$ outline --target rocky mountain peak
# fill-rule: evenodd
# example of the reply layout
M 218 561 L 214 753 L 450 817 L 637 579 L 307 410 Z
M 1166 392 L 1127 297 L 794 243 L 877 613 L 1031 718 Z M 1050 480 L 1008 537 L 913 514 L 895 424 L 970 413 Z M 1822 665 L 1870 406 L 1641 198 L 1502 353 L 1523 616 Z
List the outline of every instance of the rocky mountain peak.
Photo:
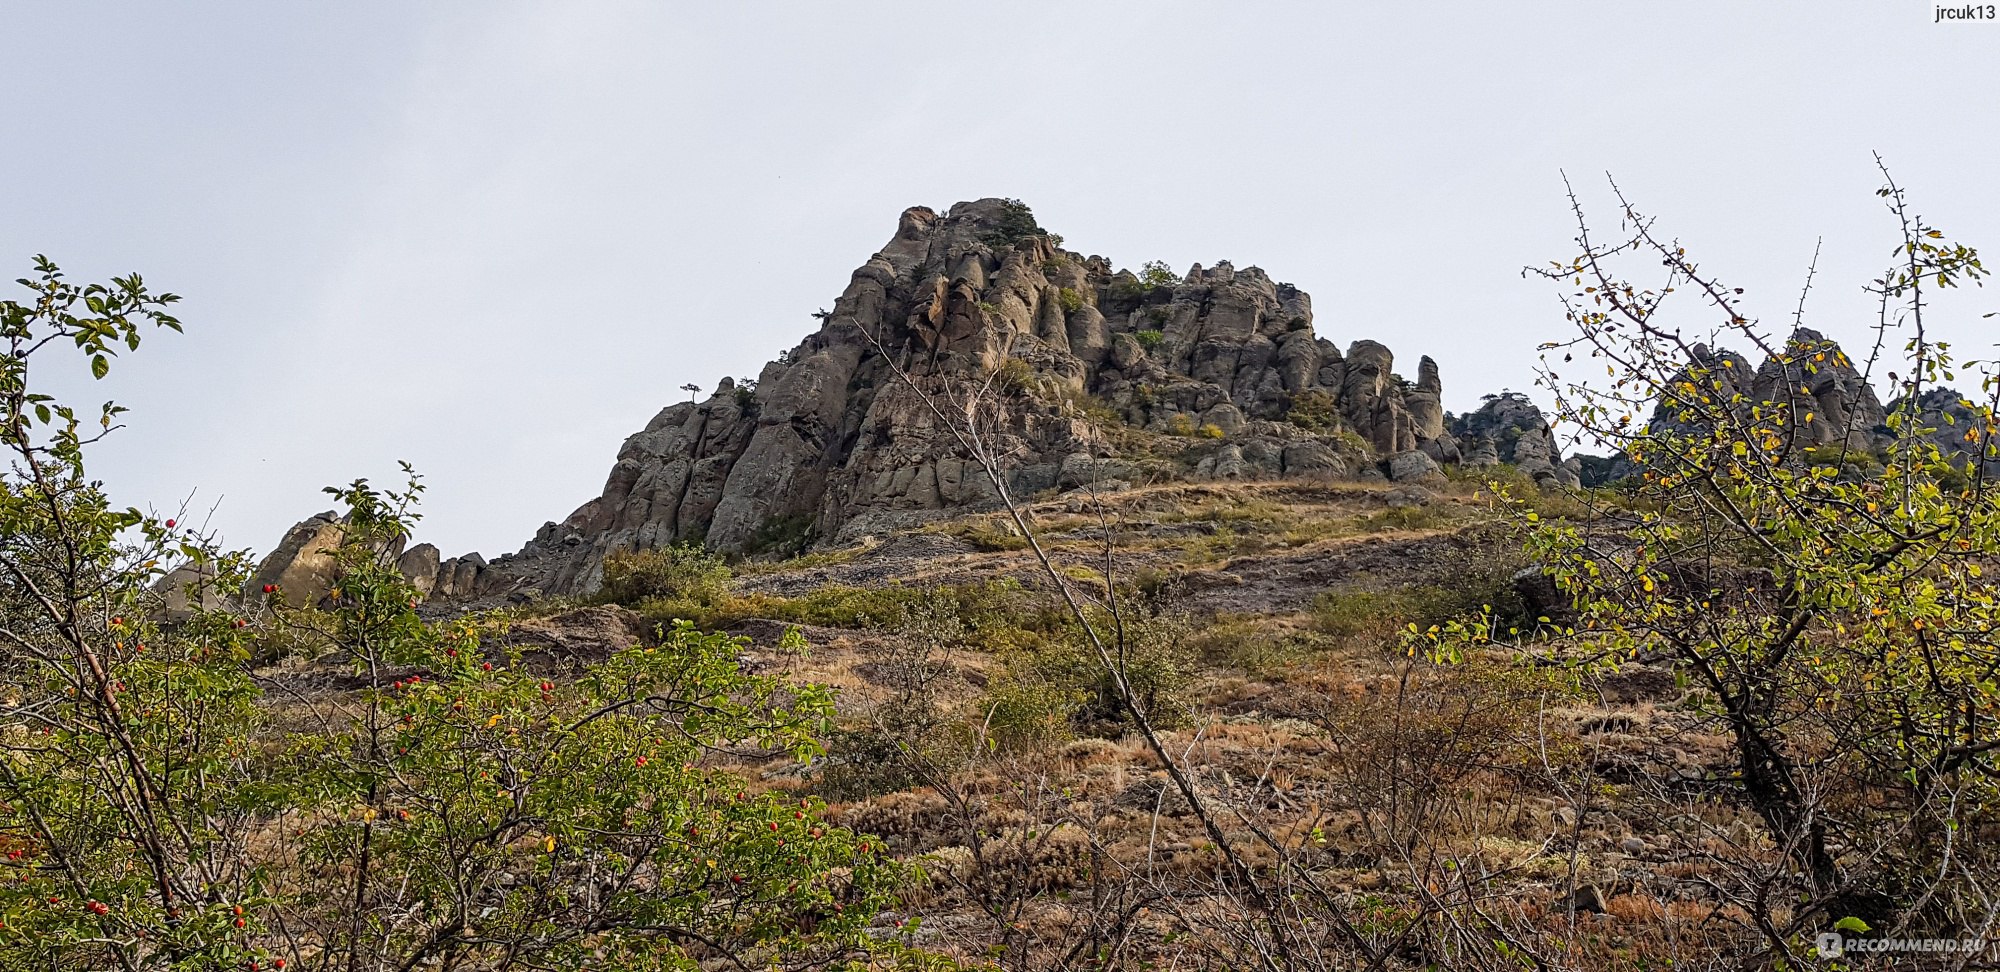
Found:
M 692 542 L 739 554 L 785 552 L 905 527 L 998 502 L 997 492 L 917 390 L 951 403 L 984 388 L 981 426 L 995 453 L 1008 457 L 1008 488 L 1013 494 L 1176 478 L 1427 477 L 1462 454 L 1444 411 L 1439 368 L 1421 357 L 1415 382 L 1398 375 L 1390 348 L 1363 338 L 1341 347 L 1316 331 L 1310 295 L 1259 268 L 1220 261 L 1175 275 L 1154 264 L 1137 272 L 1065 247 L 1020 201 L 992 198 L 903 211 L 889 241 L 859 267 L 810 335 L 763 367 L 753 383 L 723 379 L 705 400 L 668 405 L 623 443 L 599 496 L 541 530 L 518 552 L 487 562 L 475 555 L 441 561 L 421 583 L 437 596 L 474 597 L 507 592 L 578 593 L 596 589 L 606 554 Z M 1545 447 L 1495 446 L 1479 456 L 1545 458 L 1551 471 L 1562 466 L 1544 422 Z M 435 552 L 409 559 L 424 573 Z M 1532 425 L 1524 415 L 1494 422 Z

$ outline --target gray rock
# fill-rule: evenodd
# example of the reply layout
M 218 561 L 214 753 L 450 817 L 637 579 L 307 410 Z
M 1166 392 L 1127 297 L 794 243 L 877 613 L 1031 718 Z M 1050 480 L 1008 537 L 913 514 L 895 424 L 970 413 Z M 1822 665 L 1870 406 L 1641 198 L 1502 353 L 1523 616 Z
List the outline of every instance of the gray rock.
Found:
M 1577 888 L 1560 903 L 1567 910 L 1572 909 L 1579 913 L 1606 913 L 1608 905 L 1604 891 L 1597 884 L 1586 884 Z
M 219 609 L 225 605 L 225 600 L 215 586 L 217 578 L 213 569 L 190 562 L 177 567 L 160 578 L 153 589 L 160 599 L 158 613 L 161 620 L 176 621 L 183 620 L 200 611 Z
M 815 332 L 761 371 L 754 385 L 725 379 L 708 399 L 665 407 L 622 445 L 599 494 L 502 561 L 444 559 L 432 575 L 433 596 L 463 598 L 537 591 L 559 597 L 594 591 L 607 554 L 698 541 L 723 552 L 758 552 L 895 529 L 998 504 L 998 492 L 950 429 L 897 372 L 955 412 L 971 389 L 990 388 L 978 411 L 991 453 L 1006 457 L 1007 489 L 1019 497 L 1089 482 L 1074 455 L 1107 453 L 1102 427 L 1069 403 L 1087 394 L 1140 429 L 1173 430 L 1175 416 L 1220 429 L 1224 442 L 1193 469 L 1200 478 L 1375 476 L 1367 457 L 1346 455 L 1323 437 L 1344 424 L 1381 455 L 1410 452 L 1445 435 L 1436 362 L 1422 358 L 1414 386 L 1395 375 L 1387 347 L 1359 340 L 1345 354 L 1314 332 L 1310 296 L 1253 266 L 1196 266 L 1171 284 L 1147 285 L 1103 259 L 1063 249 L 1017 202 L 984 198 L 938 211 L 918 206 L 903 212 L 892 239 L 854 272 Z M 1417 479 L 1437 474 L 1435 457 L 1417 453 L 1396 466 Z M 1301 399 L 1317 403 L 1317 423 L 1287 421 Z M 1098 479 L 1143 480 L 1130 466 L 1097 471 Z M 410 565 L 413 577 L 429 570 L 428 553 Z M 1437 458 L 1456 454 L 1448 444 L 1431 447 Z
M 1577 488 L 1580 484 L 1581 464 L 1564 460 L 1547 419 L 1526 397 L 1516 393 L 1509 392 L 1489 397 L 1481 409 L 1458 418 L 1449 431 L 1459 445 L 1465 467 L 1477 468 L 1506 463 L 1513 465 L 1544 488 Z
M 427 596 L 435 588 L 441 562 L 438 548 L 428 543 L 422 543 L 408 549 L 397 561 L 398 568 L 414 587 Z
M 273 551 L 262 560 L 245 588 L 260 595 L 264 586 L 275 586 L 289 604 L 300 606 L 316 605 L 332 588 L 338 574 L 336 553 L 346 533 L 338 514 L 328 511 L 308 518 L 293 526 Z
M 1441 481 L 1444 477 L 1438 464 L 1427 454 L 1419 450 L 1409 450 L 1389 456 L 1384 462 L 1385 471 L 1390 481 L 1401 483 L 1431 481 Z
M 1322 479 L 1330 480 L 1344 477 L 1349 472 L 1349 465 L 1346 459 L 1330 446 L 1318 440 L 1305 440 L 1284 445 L 1281 455 L 1282 473 L 1289 478 Z
M 1402 485 L 1383 493 L 1384 502 L 1391 508 L 1410 508 L 1427 506 L 1437 500 L 1437 495 L 1419 486 L 1411 485 Z

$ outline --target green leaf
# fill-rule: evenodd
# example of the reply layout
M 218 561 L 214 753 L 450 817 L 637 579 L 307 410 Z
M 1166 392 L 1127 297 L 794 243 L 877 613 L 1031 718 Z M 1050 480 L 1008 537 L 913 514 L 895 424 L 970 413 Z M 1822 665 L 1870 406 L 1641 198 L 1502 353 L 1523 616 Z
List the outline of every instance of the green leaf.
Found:
M 91 363 L 91 368 L 94 379 L 101 379 L 105 377 L 109 369 L 108 359 L 102 354 L 93 356 Z
M 1858 917 L 1850 916 L 1841 919 L 1834 924 L 1835 930 L 1863 933 L 1868 933 L 1872 929 L 1867 923 Z

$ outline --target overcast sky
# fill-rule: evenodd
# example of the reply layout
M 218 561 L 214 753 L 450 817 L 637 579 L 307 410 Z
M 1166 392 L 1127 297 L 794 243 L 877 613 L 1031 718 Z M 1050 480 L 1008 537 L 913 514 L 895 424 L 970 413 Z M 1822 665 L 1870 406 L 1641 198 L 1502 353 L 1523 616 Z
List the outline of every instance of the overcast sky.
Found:
M 1117 262 L 1256 264 L 1312 293 L 1320 335 L 1387 342 L 1409 373 L 1422 353 L 1441 362 L 1448 409 L 1475 408 L 1482 392 L 1531 388 L 1535 343 L 1564 334 L 1552 292 L 1519 268 L 1568 254 L 1572 231 L 1558 170 L 1567 170 L 1607 219 L 1605 171 L 1774 322 L 1788 316 L 1816 238 L 1826 238 L 1813 319 L 1833 337 L 1860 340 L 1871 317 L 1860 289 L 1893 245 L 1871 152 L 1881 150 L 1922 211 L 1959 237 L 2000 249 L 2000 23 L 1935 24 L 1929 0 L 1630 3 L 885 2 L 33 3 L 0 1 L 8 149 L 0 155 L 0 280 L 23 275 L 38 251 L 87 279 L 133 270 L 185 297 L 186 336 L 158 336 L 93 388 L 79 366 L 62 376 L 66 392 L 132 406 L 129 426 L 93 459 L 119 502 L 168 509 L 191 493 L 234 545 L 268 549 L 291 522 L 329 506 L 319 487 L 415 463 L 430 484 L 421 536 L 453 552 L 507 552 L 599 491 L 620 442 L 690 383 L 750 374 L 805 333 L 910 205 L 1017 196 L 1073 247 Z M 1949 332 L 1986 350 L 1978 315 L 2000 306 L 1994 291 L 1952 301 Z

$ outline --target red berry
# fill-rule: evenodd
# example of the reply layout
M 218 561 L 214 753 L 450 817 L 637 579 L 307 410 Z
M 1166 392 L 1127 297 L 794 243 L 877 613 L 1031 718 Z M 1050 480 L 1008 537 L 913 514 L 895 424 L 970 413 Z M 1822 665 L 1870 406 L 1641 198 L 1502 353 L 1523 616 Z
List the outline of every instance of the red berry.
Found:
M 165 521 L 165 527 L 171 529 L 177 525 L 175 520 L 170 518 Z
M 778 829 L 778 826 L 776 822 L 772 822 L 767 825 L 771 831 L 775 833 Z
M 124 619 L 120 616 L 116 616 L 111 619 L 111 625 L 123 627 L 124 623 Z
M 275 584 L 267 584 L 262 586 L 262 592 L 267 595 L 271 594 L 276 592 L 277 588 Z
M 239 918 L 234 921 L 234 926 L 238 928 L 243 928 L 246 924 L 244 919 Z
M 491 671 L 493 667 L 490 662 L 482 663 L 482 669 L 486 671 Z

